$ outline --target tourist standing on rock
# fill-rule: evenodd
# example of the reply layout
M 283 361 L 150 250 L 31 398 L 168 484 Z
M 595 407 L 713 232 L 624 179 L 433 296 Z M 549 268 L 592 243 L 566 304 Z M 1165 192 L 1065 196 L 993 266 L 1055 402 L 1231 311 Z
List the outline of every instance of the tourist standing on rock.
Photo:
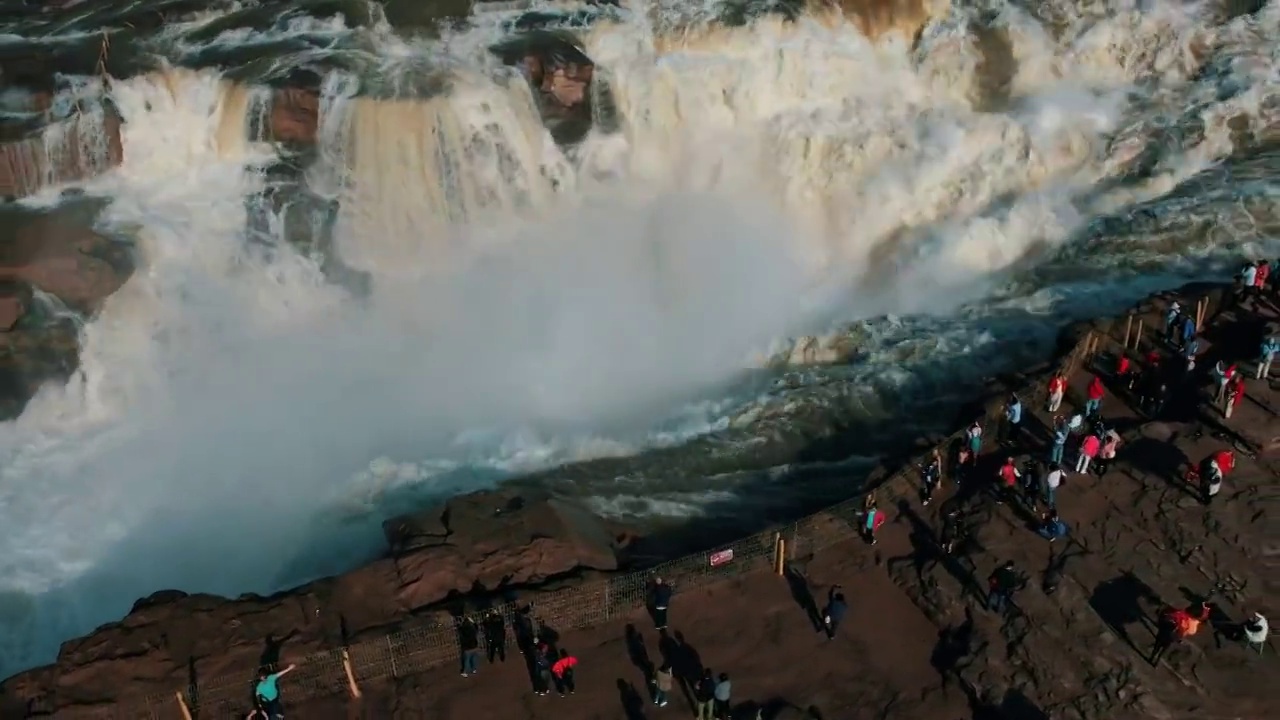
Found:
M 1065 419 L 1060 416 L 1055 416 L 1053 420 L 1053 433 L 1052 444 L 1049 458 L 1050 464 L 1062 464 L 1065 450 L 1065 445 L 1070 434 L 1070 429 Z
M 559 652 L 559 656 L 552 665 L 551 670 L 556 689 L 559 695 L 563 697 L 566 691 L 570 694 L 575 694 L 575 683 L 574 674 L 578 660 L 562 648 Z
M 1013 444 L 1017 438 L 1021 427 L 1023 409 L 1021 402 L 1016 394 L 1012 394 L 1006 402 L 1004 410 L 1004 422 L 1002 426 L 1002 435 L 1000 442 L 1007 446 Z
M 1267 618 L 1260 612 L 1254 611 L 1250 616 L 1248 620 L 1243 623 L 1242 628 L 1245 639 L 1247 643 L 1261 647 L 1266 643 L 1269 632 L 1269 624 Z
M 668 610 L 673 591 L 672 587 L 660 577 L 655 577 L 651 591 L 655 625 L 657 630 L 665 630 L 668 625 Z
M 1010 456 L 997 472 L 998 485 L 995 499 L 998 504 L 1002 504 L 1005 499 L 1013 500 L 1015 492 L 1021 473 L 1016 466 L 1014 457 Z
M 975 461 L 974 456 L 966 443 L 958 449 L 956 462 L 953 468 L 953 481 L 959 489 L 967 478 Z
M 556 659 L 550 646 L 544 642 L 538 642 L 533 651 L 533 657 L 535 676 L 535 694 L 542 696 L 548 695 L 552 684 L 552 667 Z
M 1106 473 L 1111 463 L 1116 457 L 1121 439 L 1118 433 L 1113 430 L 1108 430 L 1104 438 L 1101 443 L 1095 468 L 1095 472 L 1099 477 L 1103 477 Z
M 1255 274 L 1255 278 L 1252 291 L 1255 298 L 1260 299 L 1262 298 L 1267 286 L 1268 279 L 1270 275 L 1270 266 L 1266 258 L 1258 261 Z
M 694 689 L 696 704 L 696 716 L 698 720 L 714 720 L 715 682 L 710 669 L 704 669 L 703 675 L 697 682 Z
M 731 683 L 728 673 L 720 673 L 714 689 L 715 713 L 718 720 L 730 720 L 731 700 Z
M 962 529 L 960 523 L 959 512 L 956 510 L 951 510 L 943 517 L 943 524 L 939 539 L 940 548 L 944 554 L 949 555 L 953 554 Z
M 488 661 L 491 664 L 495 662 L 495 658 L 505 663 L 506 626 L 503 615 L 495 610 L 491 610 L 484 618 L 483 629 Z
M 1224 419 L 1230 419 L 1235 409 L 1243 400 L 1245 396 L 1244 380 L 1242 375 L 1237 372 L 1227 384 L 1226 394 L 1223 404 L 1223 413 Z
M 921 474 L 922 483 L 921 494 L 922 505 L 928 506 L 941 479 L 942 469 L 942 462 L 940 450 L 935 448 L 926 464 L 922 467 Z
M 1087 400 L 1084 411 L 1085 418 L 1096 416 L 1100 410 L 1101 403 L 1105 393 L 1105 389 L 1100 378 L 1095 375 L 1089 384 L 1086 392 Z
M 968 447 L 972 457 L 972 462 L 976 463 L 977 459 L 981 452 L 983 429 L 979 421 L 975 420 L 966 430 L 966 438 Z
M 1236 367 L 1234 363 L 1229 363 L 1223 360 L 1219 360 L 1215 365 L 1213 369 L 1213 375 L 1216 382 L 1215 404 L 1222 404 L 1226 396 L 1228 384 L 1236 372 Z
M 1045 478 L 1045 484 L 1044 495 L 1046 503 L 1050 508 L 1056 508 L 1056 493 L 1062 481 L 1063 473 L 1061 466 L 1057 463 L 1051 463 Z
M 664 708 L 668 703 L 668 694 L 672 691 L 673 685 L 673 670 L 670 664 L 665 662 L 656 672 L 654 681 L 655 691 L 653 701 L 654 704 Z
M 1083 474 L 1087 473 L 1090 463 L 1100 450 L 1101 442 L 1095 433 L 1089 433 L 1082 438 L 1077 456 L 1076 473 Z
M 823 617 L 824 628 L 829 640 L 833 639 L 848 610 L 848 605 L 838 583 L 829 588 L 827 602 Z
M 480 653 L 479 648 L 478 628 L 473 620 L 469 617 L 464 617 L 457 628 L 459 646 L 461 653 L 461 676 L 465 678 L 477 673 Z
M 1048 384 L 1048 394 L 1047 411 L 1050 413 L 1056 413 L 1060 407 L 1067 388 L 1067 379 L 1059 369 L 1053 375 Z
M 1257 268 L 1256 264 L 1251 262 L 1247 264 L 1242 268 L 1240 276 L 1239 300 L 1252 296 L 1255 292 L 1257 273 Z
M 1280 342 L 1275 335 L 1268 335 L 1261 343 L 1256 374 L 1256 379 L 1261 379 L 1269 377 L 1270 369 L 1275 355 L 1280 349 Z
M 1192 316 L 1184 314 L 1182 321 L 1181 336 L 1181 346 L 1186 349 L 1194 339 L 1198 330 L 1196 321 Z
M 876 543 L 876 533 L 880 526 L 882 526 L 886 519 L 885 513 L 881 512 L 873 502 L 865 512 L 865 516 L 862 530 L 864 539 L 873 547 Z
M 279 672 L 271 673 L 265 668 L 260 670 L 257 683 L 255 687 L 255 698 L 262 711 L 269 720 L 276 720 L 284 717 L 283 707 L 281 703 L 278 685 L 279 680 L 296 669 L 296 664 L 290 664 Z
M 987 609 L 996 612 L 1003 612 L 1012 601 L 1013 593 L 1017 590 L 1021 583 L 1015 570 L 1013 561 L 1008 561 L 996 570 L 988 577 L 989 594 L 987 600 Z
M 1170 305 L 1165 316 L 1165 331 L 1166 342 L 1172 345 L 1177 344 L 1177 333 L 1179 329 L 1181 317 L 1181 306 L 1177 301 L 1173 301 Z

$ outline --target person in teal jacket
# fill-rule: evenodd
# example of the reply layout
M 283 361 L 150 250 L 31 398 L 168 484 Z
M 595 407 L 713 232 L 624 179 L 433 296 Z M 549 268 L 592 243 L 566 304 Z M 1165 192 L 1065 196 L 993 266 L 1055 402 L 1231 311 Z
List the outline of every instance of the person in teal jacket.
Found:
M 259 678 L 255 688 L 255 697 L 261 709 L 269 720 L 278 720 L 284 717 L 283 708 L 280 702 L 278 683 L 279 679 L 295 670 L 297 666 L 292 664 L 277 673 L 269 673 L 264 667 L 259 673 Z
M 1256 375 L 1256 379 L 1261 379 L 1269 376 L 1271 366 L 1274 356 L 1280 349 L 1280 341 L 1274 336 L 1267 336 L 1261 344 Z

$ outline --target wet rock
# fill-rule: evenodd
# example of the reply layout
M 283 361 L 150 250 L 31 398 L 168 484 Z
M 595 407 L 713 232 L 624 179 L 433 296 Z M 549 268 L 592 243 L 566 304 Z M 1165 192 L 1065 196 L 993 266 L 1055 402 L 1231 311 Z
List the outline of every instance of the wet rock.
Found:
M 103 626 L 90 635 L 64 643 L 55 665 L 22 673 L 0 684 L 0 702 L 40 696 L 48 712 L 107 703 L 121 697 L 165 691 L 188 685 L 194 675 L 203 682 L 230 674 L 251 674 L 266 658 L 263 651 L 277 646 L 289 659 L 386 631 L 458 594 L 534 588 L 540 583 L 580 571 L 616 569 L 618 563 L 610 528 L 589 513 L 545 495 L 504 490 L 459 496 L 430 511 L 395 518 L 384 524 L 393 555 L 338 577 L 325 579 L 269 597 L 249 595 L 233 600 L 166 589 L 138 601 L 125 619 Z
M 78 112 L 65 119 L 45 126 L 41 124 L 26 136 L 0 144 L 0 197 L 17 198 L 28 196 L 48 186 L 90 178 L 120 164 L 124 156 L 120 132 L 121 119 L 112 111 L 99 109 L 95 111 Z M 33 103 L 40 103 L 42 95 L 31 95 Z
M 573 37 L 563 32 L 534 31 L 515 35 L 490 49 L 506 63 L 519 68 L 528 81 L 538 100 L 543 119 L 552 123 L 590 116 L 590 89 L 595 73 L 594 62 L 586 55 Z
M 315 143 L 319 117 L 319 93 L 314 89 L 287 87 L 276 89 L 273 93 L 269 117 L 268 138 L 280 142 Z
M 11 282 L 0 283 L 0 332 L 8 333 L 14 329 L 18 322 L 26 313 L 31 301 L 31 288 L 21 283 Z
M 0 238 L 0 281 L 25 283 L 55 296 L 71 308 L 86 312 L 96 311 L 104 300 L 122 286 L 131 271 L 127 249 L 92 230 L 88 224 L 62 214 L 42 214 L 20 218 L 8 237 Z

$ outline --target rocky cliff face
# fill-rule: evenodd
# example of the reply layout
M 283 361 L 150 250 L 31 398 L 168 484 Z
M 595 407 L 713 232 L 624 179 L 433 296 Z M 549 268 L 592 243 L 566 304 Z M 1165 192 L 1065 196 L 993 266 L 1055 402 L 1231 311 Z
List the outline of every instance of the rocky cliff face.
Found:
M 349 573 L 267 597 L 249 595 L 234 599 L 164 590 L 138 601 L 128 616 L 85 637 L 65 642 L 54 665 L 21 673 L 0 684 L 0 716 L 10 717 L 88 709 L 125 698 L 172 690 L 226 675 L 250 676 L 264 660 L 264 653 L 283 651 L 293 657 L 354 642 L 364 636 L 384 633 L 405 622 L 426 623 L 452 603 L 472 597 L 523 595 L 553 581 L 618 568 L 618 551 L 613 530 L 591 515 L 551 497 L 513 491 L 493 491 L 464 495 L 425 512 L 391 519 L 384 525 L 391 546 L 388 556 Z

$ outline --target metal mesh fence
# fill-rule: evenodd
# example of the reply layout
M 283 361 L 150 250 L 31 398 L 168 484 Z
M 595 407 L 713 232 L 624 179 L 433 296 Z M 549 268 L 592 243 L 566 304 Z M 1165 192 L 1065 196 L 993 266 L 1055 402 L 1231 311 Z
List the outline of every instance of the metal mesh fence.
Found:
M 536 615 L 537 619 L 560 632 L 606 623 L 645 607 L 653 577 L 661 576 L 684 590 L 706 586 L 773 566 L 777 558 L 779 540 L 785 541 L 784 558 L 789 561 L 809 556 L 827 547 L 858 536 L 867 496 L 866 492 L 783 527 L 770 529 L 721 548 L 673 560 L 651 568 L 537 596 Z M 319 652 L 297 661 L 298 668 L 283 691 L 288 702 L 348 691 L 351 682 L 358 686 L 381 679 L 402 677 L 458 661 L 457 620 L 446 613 L 423 617 L 389 634 L 355 643 L 348 648 Z M 196 719 L 242 717 L 250 704 L 255 668 L 246 668 L 244 673 L 216 678 L 184 690 L 153 695 L 133 702 L 89 710 L 73 717 L 97 720 L 162 720 L 185 717 L 188 712 Z M 1057 366 L 1069 378 L 1103 349 L 1122 345 L 1114 325 L 1103 331 L 1090 332 Z M 910 466 L 869 490 L 883 504 L 913 494 L 918 485 L 918 469 Z M 1048 388 L 1038 381 L 1018 393 L 1025 403 L 1046 403 Z M 516 602 L 495 608 L 511 627 L 520 607 Z M 965 434 L 963 430 L 946 438 L 938 447 L 944 451 Z M 987 408 L 986 420 L 998 418 L 1002 407 L 997 403 Z

